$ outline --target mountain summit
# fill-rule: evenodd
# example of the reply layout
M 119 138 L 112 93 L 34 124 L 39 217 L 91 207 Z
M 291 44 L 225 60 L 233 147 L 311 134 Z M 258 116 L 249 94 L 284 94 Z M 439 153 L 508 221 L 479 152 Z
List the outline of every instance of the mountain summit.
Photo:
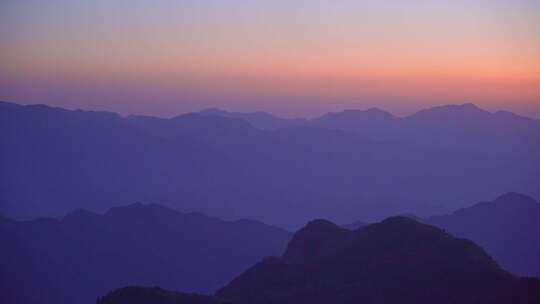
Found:
M 438 228 L 421 223 L 406 217 L 393 217 L 354 231 L 340 228 L 326 221 L 311 222 L 297 233 L 290 242 L 287 250 L 282 257 L 267 258 L 249 269 L 217 292 L 217 298 L 237 304 L 248 304 L 293 303 L 297 304 L 350 303 L 510 303 L 531 303 L 539 298 L 539 293 L 533 288 L 540 287 L 539 282 L 519 279 L 505 272 L 478 246 L 470 241 L 456 238 Z

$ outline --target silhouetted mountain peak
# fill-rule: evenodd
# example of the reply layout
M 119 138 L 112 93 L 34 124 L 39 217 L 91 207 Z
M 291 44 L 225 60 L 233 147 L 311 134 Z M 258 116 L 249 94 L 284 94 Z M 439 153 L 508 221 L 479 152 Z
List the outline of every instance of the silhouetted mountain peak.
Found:
M 338 119 L 374 119 L 385 120 L 398 119 L 394 115 L 386 111 L 382 110 L 378 108 L 372 108 L 365 110 L 351 109 L 347 109 L 340 112 L 331 112 L 324 115 L 314 120 L 315 121 L 319 120 Z
M 376 107 L 373 107 L 366 110 L 365 113 L 368 113 L 372 115 L 378 115 L 378 116 L 394 118 L 395 116 L 387 111 L 381 109 Z
M 421 217 L 413 213 L 403 213 L 398 215 L 398 216 L 405 217 L 412 219 L 418 222 L 423 223 L 424 221 L 425 220 Z
M 404 215 L 398 215 L 400 216 L 395 216 L 389 217 L 385 219 L 380 224 L 391 225 L 407 226 L 420 224 L 419 222 L 412 218 Z
M 350 131 L 361 134 L 369 138 L 391 138 L 402 133 L 402 127 L 403 120 L 390 113 L 377 108 L 371 108 L 367 110 L 362 110 L 350 109 L 339 112 L 331 112 L 309 121 L 309 125 L 321 128 L 346 131 Z
M 297 126 L 303 124 L 307 120 L 298 118 L 292 119 L 282 118 L 266 112 L 261 111 L 251 112 L 231 112 L 224 110 L 216 108 L 210 108 L 199 111 L 198 113 L 205 116 L 217 116 L 241 119 L 247 122 L 254 127 L 259 129 L 266 130 L 273 130 L 277 129 Z
M 418 227 L 420 226 L 425 227 L 423 226 L 431 227 L 429 226 L 424 224 L 413 215 L 405 214 L 400 214 L 402 215 L 390 216 L 383 220 L 378 223 L 372 224 L 370 225 L 399 226 L 404 228 L 411 227 Z
M 473 103 L 469 103 L 465 103 L 457 106 L 463 109 L 467 109 L 469 111 L 484 111 L 481 109 Z
M 323 219 L 317 219 L 311 221 L 305 226 L 296 233 L 291 241 L 291 242 L 303 242 L 323 239 L 326 238 L 330 238 L 347 230 L 338 226 L 330 221 Z
M 540 203 L 529 196 L 515 192 L 509 192 L 497 197 L 494 201 L 478 203 L 470 207 L 460 209 L 453 213 L 456 214 L 468 214 L 472 215 L 480 212 L 484 212 L 491 216 L 495 215 L 498 217 L 503 218 L 507 215 L 513 214 L 514 215 L 533 216 L 537 214 L 528 214 L 528 210 L 535 213 L 540 212 Z
M 252 267 L 216 293 L 218 298 L 240 304 L 267 303 L 431 303 L 443 303 L 450 298 L 457 303 L 487 303 L 494 296 L 493 287 L 508 288 L 518 280 L 507 274 L 478 246 L 470 241 L 456 238 L 435 227 L 420 223 L 407 217 L 396 216 L 356 231 L 342 229 L 326 221 L 319 220 L 311 222 L 298 232 L 290 243 L 288 250 L 282 259 L 266 259 Z M 306 238 L 306 234 L 317 237 Z
M 449 105 L 438 107 L 433 108 L 433 109 L 437 109 L 451 111 L 459 113 L 484 113 L 488 112 L 484 110 L 479 107 L 473 103 L 467 103 L 453 105 Z
M 540 216 L 540 203 L 531 197 L 530 196 L 514 192 L 510 192 L 502 195 L 498 197 L 492 202 L 483 203 L 477 204 L 485 208 L 490 209 L 490 205 L 499 210 L 501 217 L 505 214 L 510 215 L 522 215 L 522 217 L 526 217 L 532 220 Z
M 318 219 L 311 221 L 304 227 L 297 232 L 295 234 L 289 243 L 286 251 L 283 257 L 288 261 L 294 263 L 303 263 L 312 259 L 317 258 L 326 254 L 327 249 L 331 248 L 333 243 L 341 241 L 344 236 L 351 232 L 349 230 L 342 228 L 331 222 L 323 219 Z
M 455 104 L 439 106 L 434 107 L 426 109 L 420 111 L 415 114 L 439 113 L 458 114 L 477 114 L 484 113 L 482 114 L 490 113 L 471 103 L 466 103 L 462 104 Z
M 229 113 L 230 112 L 217 108 L 209 108 L 201 110 L 200 109 L 199 113 L 205 115 L 224 115 Z
M 298 232 L 302 232 L 314 230 L 334 230 L 339 229 L 339 227 L 333 223 L 325 219 L 315 219 L 305 224 L 307 225 Z
M 452 105 L 447 105 L 434 107 L 422 110 L 408 117 L 408 119 L 417 120 L 430 120 L 434 119 L 438 120 L 443 119 L 457 119 L 460 121 L 464 119 L 468 119 L 474 117 L 484 116 L 491 115 L 491 113 L 480 108 L 472 103 L 464 103 L 466 104 Z
M 445 239 L 451 237 L 442 230 L 436 227 L 422 223 L 416 220 L 406 216 L 392 216 L 378 223 L 372 224 L 367 226 L 363 229 L 359 230 L 358 233 L 366 233 L 376 235 L 382 239 L 393 240 L 401 242 L 409 242 L 414 243 L 421 239 L 429 240 L 440 239 Z

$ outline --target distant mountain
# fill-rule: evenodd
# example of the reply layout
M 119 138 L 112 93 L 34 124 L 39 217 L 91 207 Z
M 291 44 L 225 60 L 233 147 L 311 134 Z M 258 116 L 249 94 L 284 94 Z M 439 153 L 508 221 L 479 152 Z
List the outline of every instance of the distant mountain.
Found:
M 439 144 L 452 145 L 460 145 L 464 147 L 473 147 L 485 150 L 489 149 L 493 154 L 501 150 L 506 152 L 510 149 L 518 149 L 521 154 L 528 150 L 540 151 L 540 139 L 538 135 L 540 131 L 540 121 L 516 115 L 512 113 L 501 111 L 493 113 L 483 110 L 470 103 L 460 105 L 452 105 L 436 107 L 420 111 L 404 119 L 410 127 L 416 130 L 421 130 L 419 139 Z
M 157 287 L 152 288 L 136 287 L 128 287 L 115 290 L 102 297 L 98 298 L 96 304 L 217 304 L 224 303 L 218 300 L 213 297 L 200 295 L 175 292 L 171 292 Z
M 459 105 L 450 105 L 438 106 L 418 111 L 414 114 L 408 117 L 408 119 L 434 125 L 455 125 L 457 122 L 479 124 L 483 123 L 482 121 L 491 117 L 491 113 L 480 108 L 471 102 Z
M 271 114 L 264 112 L 230 112 L 215 108 L 208 109 L 202 110 L 199 113 L 202 115 L 214 116 L 218 116 L 241 119 L 246 121 L 256 128 L 264 130 L 274 130 L 282 128 L 287 128 L 299 126 L 305 124 L 307 120 L 298 118 L 294 119 L 288 119 L 277 117 Z
M 0 253 L 0 293 L 5 303 L 91 303 L 100 295 L 119 286 L 136 285 L 161 286 L 168 289 L 207 293 L 212 292 L 229 281 L 236 275 L 265 256 L 277 254 L 283 250 L 291 236 L 289 232 L 251 220 L 226 221 L 196 213 L 182 213 L 157 205 L 138 204 L 113 208 L 102 215 L 79 209 L 67 214 L 62 220 L 44 219 L 23 222 L 0 218 L 0 242 L 5 245 Z
M 443 228 L 454 235 L 472 240 L 484 248 L 488 253 L 494 257 L 502 268 L 519 275 L 528 276 L 540 276 L 540 203 L 530 197 L 516 193 L 507 193 L 490 202 L 484 202 L 458 210 L 452 214 L 432 217 L 426 220 L 427 223 Z
M 255 128 L 245 121 L 241 119 L 218 116 L 208 116 L 195 113 L 190 113 L 177 116 L 170 119 L 166 119 L 144 116 L 129 116 L 124 122 L 129 126 L 158 137 L 174 140 L 185 137 L 198 141 L 222 152 L 227 153 L 229 157 L 233 157 L 237 153 L 242 153 L 242 158 L 245 158 L 248 151 L 255 144 L 268 144 L 268 135 L 269 133 Z
M 351 131 L 359 134 L 363 136 L 375 139 L 399 139 L 409 135 L 410 131 L 407 129 L 403 120 L 385 111 L 376 108 L 372 108 L 364 111 L 360 110 L 345 110 L 341 112 L 324 114 L 320 117 L 310 120 L 308 125 L 329 129 L 334 129 L 346 131 Z
M 126 124 L 123 118 L 111 113 L 71 111 L 41 105 L 25 106 L 0 104 L 0 141 L 2 148 L 0 152 L 0 211 L 7 216 L 17 218 L 33 218 L 37 216 L 59 216 L 74 208 L 82 207 L 93 210 L 105 210 L 111 206 L 125 204 L 139 200 L 148 200 L 162 202 L 186 200 L 197 202 L 209 192 L 218 193 L 231 188 L 230 184 L 241 184 L 242 172 L 225 154 L 196 139 L 178 136 L 173 139 L 157 137 Z M 234 176 L 229 175 L 231 171 L 237 172 Z
M 507 154 L 518 147 L 521 154 L 528 150 L 540 151 L 540 121 L 516 115 L 512 113 L 503 111 L 492 113 L 481 109 L 470 103 L 465 104 L 441 106 L 425 109 L 407 117 L 397 117 L 387 112 L 375 108 L 364 111 L 356 110 L 348 110 L 336 113 L 329 113 L 309 121 L 309 125 L 354 132 L 373 139 L 384 140 L 388 139 L 440 146 L 455 146 L 461 149 L 489 149 L 493 154 L 503 150 Z
M 514 128 L 512 122 L 507 125 L 517 135 L 498 142 L 502 147 L 481 144 L 491 141 L 489 133 L 482 133 L 481 140 L 451 140 L 430 131 L 430 126 L 420 126 L 375 109 L 351 114 L 381 122 L 365 133 L 309 124 L 273 130 L 262 130 L 239 118 L 191 113 L 167 119 L 144 116 L 122 117 L 113 113 L 72 111 L 39 105 L 29 106 L 1 103 L 0 109 L 0 213 L 12 218 L 25 219 L 46 216 L 58 217 L 71 209 L 82 208 L 102 212 L 113 206 L 125 205 L 135 201 L 148 201 L 170 206 L 183 211 L 199 211 L 226 219 L 251 218 L 292 229 L 313 218 L 325 217 L 342 224 L 356 220 L 367 222 L 377 221 L 391 214 L 413 213 L 423 217 L 442 213 L 512 190 L 540 197 L 540 151 L 529 135 L 530 128 Z M 500 115 L 511 121 L 523 121 L 509 114 L 487 114 L 498 121 Z M 400 127 L 391 132 L 383 126 L 395 121 Z M 410 125 L 414 132 L 409 128 L 401 129 L 401 124 Z M 524 119 L 523 126 L 528 125 L 531 120 Z
M 189 113 L 174 117 L 169 119 L 159 118 L 148 116 L 129 116 L 125 119 L 127 124 L 149 133 L 155 136 L 172 138 L 182 136 L 190 136 L 195 134 L 204 139 L 213 139 L 232 134 L 241 134 L 250 133 L 256 135 L 261 134 L 262 131 L 255 129 L 247 122 L 241 119 L 218 116 L 203 115 L 196 113 Z
M 266 258 L 246 271 L 216 293 L 217 298 L 237 304 L 280 303 L 286 304 L 349 303 L 537 303 L 540 299 L 540 281 L 536 279 L 520 279 L 505 272 L 478 246 L 470 241 L 455 238 L 439 229 L 404 217 L 394 217 L 353 231 L 341 228 L 325 220 L 315 220 L 295 234 L 283 256 Z

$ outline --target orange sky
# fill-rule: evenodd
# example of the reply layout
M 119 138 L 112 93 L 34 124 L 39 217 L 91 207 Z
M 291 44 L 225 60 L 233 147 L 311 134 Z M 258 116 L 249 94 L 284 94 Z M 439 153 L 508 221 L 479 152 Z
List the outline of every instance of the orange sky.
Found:
M 101 106 L 125 112 L 135 109 L 140 112 L 192 111 L 197 105 L 184 103 L 182 92 L 189 91 L 189 95 L 240 96 L 251 96 L 245 99 L 245 109 L 264 109 L 265 103 L 257 104 L 257 96 L 316 96 L 318 101 L 303 100 L 306 113 L 335 106 L 365 107 L 365 100 L 387 98 L 398 106 L 416 98 L 418 106 L 453 101 L 460 104 L 465 99 L 486 106 L 540 110 L 540 3 L 531 0 L 453 1 L 338 1 L 235 1 L 114 1 L 7 1 L 0 3 L 0 42 L 2 49 L 0 60 L 0 99 L 18 102 L 45 102 L 70 107 L 79 106 L 90 108 Z M 177 106 L 154 110 L 155 104 L 142 105 L 142 100 L 127 101 L 114 90 L 116 84 L 124 88 L 145 86 L 158 98 L 160 90 L 171 99 L 178 90 Z M 214 106 L 241 108 L 241 104 L 200 99 L 199 107 Z M 106 92 L 110 106 L 91 100 L 92 87 L 96 82 L 96 97 Z M 331 103 L 333 98 L 358 98 L 358 103 Z M 73 87 L 85 86 L 85 95 L 77 95 Z M 274 104 L 271 109 L 280 112 L 280 104 Z M 108 82 L 112 88 L 103 89 Z

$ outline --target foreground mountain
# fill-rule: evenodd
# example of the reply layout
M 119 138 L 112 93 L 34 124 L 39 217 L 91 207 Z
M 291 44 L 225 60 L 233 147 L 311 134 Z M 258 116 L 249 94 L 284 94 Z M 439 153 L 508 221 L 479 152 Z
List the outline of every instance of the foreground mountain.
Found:
M 239 273 L 263 257 L 281 252 L 290 238 L 290 233 L 258 222 L 245 220 L 235 221 L 225 221 L 195 213 L 182 213 L 157 205 L 132 204 L 126 207 L 113 208 L 102 215 L 83 210 L 77 210 L 65 216 L 62 220 L 44 219 L 22 222 L 0 218 L 0 242 L 5 245 L 0 253 L 0 293 L 5 303 L 91 303 L 100 295 L 118 286 L 137 285 L 160 286 L 167 289 L 209 293 L 222 286 Z
M 490 202 L 479 203 L 471 207 L 458 210 L 452 214 L 432 217 L 426 220 L 427 223 L 440 227 L 456 236 L 470 239 L 484 248 L 499 264 L 502 268 L 519 275 L 530 276 L 540 276 L 540 203 L 530 197 L 516 193 L 507 193 Z
M 423 217 L 448 212 L 505 192 L 511 189 L 540 198 L 540 154 L 528 125 L 534 125 L 534 120 L 490 114 L 490 118 L 514 131 L 506 134 L 509 139 L 496 145 L 471 146 L 467 136 L 474 133 L 480 143 L 491 141 L 492 135 L 489 131 L 475 132 L 476 125 L 465 123 L 468 116 L 452 115 L 452 121 L 464 121 L 462 131 L 453 133 L 452 145 L 441 145 L 436 139 L 441 129 L 421 114 L 414 130 L 423 136 L 403 137 L 399 128 L 385 128 L 386 123 L 408 123 L 381 110 L 371 109 L 356 118 L 356 112 L 349 113 L 362 127 L 370 119 L 378 122 L 367 132 L 333 129 L 331 125 L 305 125 L 268 131 L 256 128 L 241 118 L 195 113 L 186 114 L 167 119 L 143 116 L 122 117 L 113 113 L 72 111 L 39 105 L 29 106 L 0 103 L 0 213 L 12 218 L 25 219 L 46 216 L 58 217 L 70 210 L 80 207 L 102 213 L 112 206 L 125 205 L 135 201 L 151 201 L 186 211 L 198 211 L 227 219 L 250 218 L 295 230 L 309 219 L 324 217 L 343 224 L 357 220 L 368 222 L 377 221 L 391 214 L 415 213 Z M 379 131 L 387 133 L 370 139 L 369 134 L 377 135 Z M 451 109 L 443 108 L 435 111 L 453 113 Z M 524 122 L 523 127 L 516 127 L 515 121 Z M 353 218 L 360 213 L 363 218 Z
M 174 304 L 226 304 L 212 297 L 200 295 L 175 292 L 168 291 L 157 287 L 153 288 L 135 287 L 127 287 L 125 288 L 117 289 L 98 299 L 96 304 Z
M 295 234 L 283 256 L 267 258 L 252 267 L 216 293 L 218 298 L 235 304 L 284 303 L 306 304 L 329 303 L 537 303 L 540 299 L 540 281 L 536 279 L 520 279 L 505 272 L 478 246 L 470 241 L 453 237 L 442 230 L 404 217 L 393 217 L 354 231 L 341 228 L 326 220 L 315 220 Z

